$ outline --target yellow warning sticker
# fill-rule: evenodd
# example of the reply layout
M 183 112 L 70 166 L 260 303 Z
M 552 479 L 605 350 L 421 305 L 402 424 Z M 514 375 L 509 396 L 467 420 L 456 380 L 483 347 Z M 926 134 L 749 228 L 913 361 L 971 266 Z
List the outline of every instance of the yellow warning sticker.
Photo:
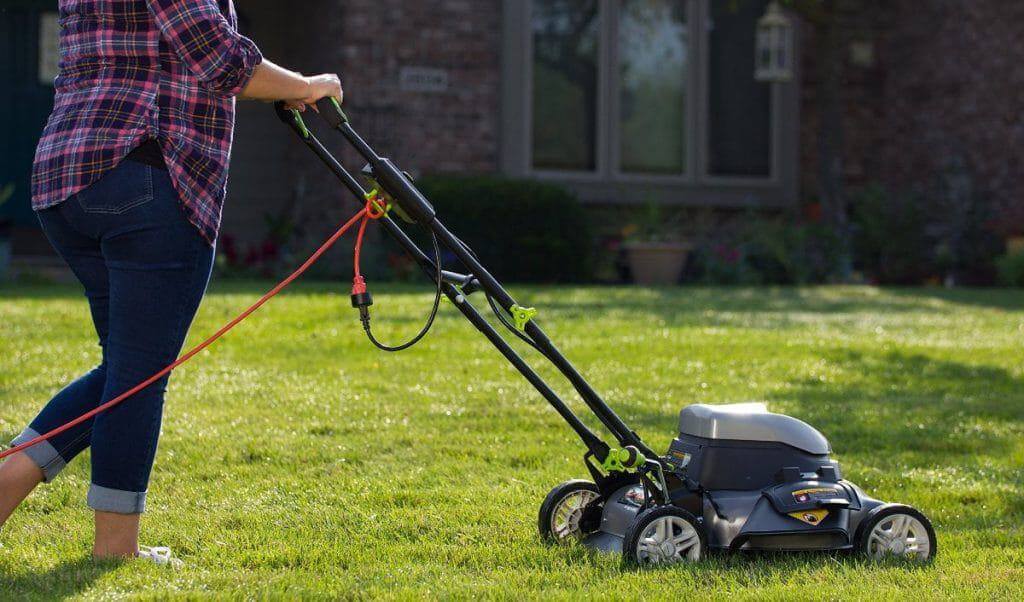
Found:
M 828 510 L 820 509 L 815 509 L 790 513 L 789 516 L 811 525 L 817 525 L 828 516 Z

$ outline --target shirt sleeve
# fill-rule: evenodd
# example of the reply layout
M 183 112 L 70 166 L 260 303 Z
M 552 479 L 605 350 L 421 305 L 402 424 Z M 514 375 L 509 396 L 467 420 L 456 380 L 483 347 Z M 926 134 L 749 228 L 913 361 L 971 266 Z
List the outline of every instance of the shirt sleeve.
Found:
M 222 14 L 215 0 L 146 0 L 148 8 L 165 40 L 194 75 L 210 90 L 232 96 L 239 94 L 249 82 L 257 65 L 264 59 L 254 42 L 237 32 Z

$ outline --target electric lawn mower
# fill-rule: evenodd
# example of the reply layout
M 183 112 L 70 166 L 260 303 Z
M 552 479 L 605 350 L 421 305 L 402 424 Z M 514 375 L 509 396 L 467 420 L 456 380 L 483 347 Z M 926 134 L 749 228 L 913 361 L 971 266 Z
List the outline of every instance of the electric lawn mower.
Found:
M 872 557 L 898 556 L 918 561 L 929 561 L 936 553 L 936 538 L 929 520 L 913 507 L 876 501 L 843 477 L 824 435 L 796 418 L 768 412 L 763 404 L 691 405 L 680 412 L 679 433 L 664 456 L 654 452 L 611 409 L 535 322 L 536 310 L 521 306 L 482 264 L 472 250 L 443 225 L 430 202 L 418 190 L 409 175 L 376 153 L 356 131 L 336 101 L 320 101 L 319 113 L 368 163 L 361 173 L 372 190 L 366 190 L 322 145 L 297 112 L 277 105 L 278 114 L 354 195 L 376 208 L 383 228 L 438 285 L 434 308 L 423 330 L 408 344 L 391 348 L 374 339 L 370 325 L 370 296 L 358 272 L 351 299 L 372 342 L 388 351 L 403 350 L 420 339 L 429 329 L 442 294 L 503 354 L 577 433 L 587 450 L 583 460 L 592 480 L 570 480 L 554 488 L 540 506 L 538 525 L 542 537 L 554 541 L 577 540 L 600 551 L 620 552 L 627 560 L 643 564 L 670 564 L 700 560 L 712 550 L 800 551 L 855 550 Z M 589 408 L 614 437 L 614 448 L 590 430 L 469 301 L 473 294 L 481 294 L 504 327 L 535 349 L 565 376 Z M 433 258 L 420 249 L 391 215 L 392 210 L 403 222 L 424 228 L 433 237 Z M 441 246 L 452 253 L 467 272 L 446 271 L 441 264 Z
M 389 348 L 375 339 L 369 322 L 372 299 L 357 271 L 351 303 L 359 310 L 363 327 L 375 345 L 390 352 L 408 348 L 428 332 L 443 294 L 543 396 L 579 436 L 587 450 L 583 460 L 592 480 L 571 480 L 554 487 L 540 506 L 538 525 L 541 536 L 552 541 L 578 540 L 590 548 L 622 554 L 627 560 L 642 564 L 671 564 L 701 560 L 712 550 L 811 551 L 854 550 L 872 557 L 900 557 L 927 562 L 936 555 L 936 537 L 930 521 L 914 507 L 877 501 L 843 478 L 825 437 L 813 427 L 792 417 L 768 412 L 763 404 L 692 405 L 680 411 L 679 433 L 664 456 L 653 452 L 601 398 L 535 322 L 536 310 L 519 305 L 466 244 L 447 229 L 407 173 L 376 153 L 354 129 L 337 102 L 330 98 L 318 104 L 319 113 L 368 162 L 361 172 L 369 191 L 327 150 L 305 124 L 300 113 L 276 106 L 277 114 L 353 193 L 372 207 L 384 229 L 438 285 L 433 311 L 420 333 L 407 344 Z M 588 407 L 614 437 L 614 446 L 607 444 L 584 423 L 469 301 L 472 295 L 482 295 L 502 325 L 552 363 L 573 386 Z M 405 232 L 399 221 L 425 228 L 433 240 L 433 257 L 427 255 Z M 453 253 L 466 272 L 446 271 L 441 263 L 441 247 Z

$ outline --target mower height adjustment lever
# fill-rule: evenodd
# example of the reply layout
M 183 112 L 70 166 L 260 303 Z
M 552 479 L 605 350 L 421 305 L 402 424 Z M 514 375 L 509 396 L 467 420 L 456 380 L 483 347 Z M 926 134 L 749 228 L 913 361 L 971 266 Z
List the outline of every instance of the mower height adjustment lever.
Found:
M 610 450 L 607 456 L 601 464 L 604 469 L 609 472 L 632 472 L 645 464 L 647 460 L 639 450 L 633 446 L 627 446 L 621 449 L 614 449 Z

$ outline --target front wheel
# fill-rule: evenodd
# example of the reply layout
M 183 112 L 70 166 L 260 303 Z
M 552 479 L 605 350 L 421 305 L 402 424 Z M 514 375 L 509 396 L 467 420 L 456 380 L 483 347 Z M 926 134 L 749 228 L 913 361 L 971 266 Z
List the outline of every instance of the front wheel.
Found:
M 640 565 L 667 565 L 697 562 L 704 558 L 707 552 L 707 541 L 703 526 L 690 512 L 671 506 L 662 506 L 649 509 L 641 513 L 634 521 L 626 533 L 623 546 L 623 555 L 627 561 Z
M 890 557 L 902 557 L 918 562 L 926 562 L 935 557 L 937 546 L 934 530 L 929 520 L 919 511 L 909 506 L 896 504 L 891 504 L 880 507 L 864 520 L 858 529 L 856 539 L 856 549 L 861 553 L 873 559 L 882 559 Z
M 593 530 L 587 527 L 589 517 L 600 510 L 600 493 L 598 487 L 593 482 L 582 480 L 571 480 L 557 486 L 547 495 L 540 508 L 538 519 L 538 526 L 541 537 L 547 540 L 561 542 L 581 538 Z

